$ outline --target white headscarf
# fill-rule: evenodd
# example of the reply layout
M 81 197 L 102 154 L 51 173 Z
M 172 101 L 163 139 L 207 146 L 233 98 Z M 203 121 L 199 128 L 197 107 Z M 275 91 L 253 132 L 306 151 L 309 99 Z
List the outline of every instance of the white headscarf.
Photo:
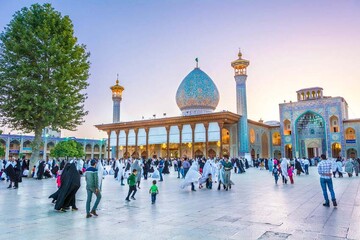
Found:
M 285 158 L 283 158 L 281 162 L 281 166 L 282 174 L 285 178 L 286 177 L 288 176 L 287 170 L 288 164 L 288 160 Z

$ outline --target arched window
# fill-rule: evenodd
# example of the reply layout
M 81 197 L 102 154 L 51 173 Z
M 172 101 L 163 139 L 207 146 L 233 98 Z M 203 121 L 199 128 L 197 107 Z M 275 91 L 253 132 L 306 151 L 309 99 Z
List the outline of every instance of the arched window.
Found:
M 291 135 L 291 124 L 290 120 L 286 119 L 284 122 L 284 135 Z
M 92 152 L 92 148 L 91 144 L 87 144 L 85 148 L 85 151 L 88 152 Z
M 334 116 L 333 115 L 330 119 L 330 131 L 333 132 L 339 132 L 339 122 L 338 117 Z
M 310 97 L 310 92 L 307 92 L 306 95 L 306 99 L 309 99 Z
M 281 136 L 279 132 L 274 132 L 272 136 L 272 142 L 274 146 L 278 146 L 281 145 Z
M 254 144 L 256 140 L 255 130 L 252 128 L 250 130 L 250 143 Z
M 345 135 L 345 139 L 348 140 L 355 140 L 356 138 L 356 133 L 354 129 L 350 127 L 346 129 Z

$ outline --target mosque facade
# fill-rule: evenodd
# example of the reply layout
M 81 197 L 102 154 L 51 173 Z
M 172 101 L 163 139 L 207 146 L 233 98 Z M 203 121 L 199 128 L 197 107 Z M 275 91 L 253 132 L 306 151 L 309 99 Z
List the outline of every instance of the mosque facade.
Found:
M 357 133 L 360 129 L 360 119 L 348 119 L 348 105 L 343 97 L 328 97 L 323 95 L 323 89 L 318 87 L 304 89 L 297 91 L 297 102 L 279 103 L 279 111 L 280 121 L 256 121 L 248 119 L 246 86 L 247 82 L 247 68 L 250 62 L 242 58 L 240 51 L 237 59 L 231 63 L 234 73 L 236 92 L 236 101 L 237 113 L 226 111 L 215 111 L 220 99 L 220 94 L 213 80 L 201 69 L 197 66 L 182 80 L 176 93 L 176 102 L 181 112 L 181 116 L 124 122 L 120 121 L 120 104 L 124 87 L 120 86 L 118 79 L 115 85 L 111 87 L 113 102 L 113 123 L 96 125 L 98 129 L 107 132 L 107 145 L 112 147 L 107 148 L 107 158 L 136 157 L 164 157 L 173 158 L 186 156 L 191 158 L 198 157 L 223 157 L 270 158 L 317 157 L 324 153 L 330 157 L 357 157 L 360 146 Z

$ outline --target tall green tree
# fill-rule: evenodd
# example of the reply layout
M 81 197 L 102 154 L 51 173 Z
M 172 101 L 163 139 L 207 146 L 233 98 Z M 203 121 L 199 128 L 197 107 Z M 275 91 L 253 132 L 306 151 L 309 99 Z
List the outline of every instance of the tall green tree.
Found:
M 69 140 L 71 141 L 64 141 L 60 142 L 50 151 L 50 155 L 54 157 L 67 157 L 65 158 L 72 157 L 78 157 L 76 158 L 84 157 L 85 153 L 84 154 L 83 146 L 79 143 L 73 140 Z
M 39 150 L 41 142 L 42 129 L 49 127 L 56 129 L 76 130 L 77 126 L 83 123 L 83 118 L 87 113 L 84 109 L 84 103 L 87 96 L 84 91 L 87 87 L 90 67 L 89 56 L 85 46 L 78 43 L 77 39 L 74 35 L 73 24 L 68 16 L 63 16 L 49 4 L 40 5 L 36 3 L 28 8 L 23 8 L 14 14 L 13 18 L 0 35 L 0 112 L 1 124 L 26 133 L 35 132 L 32 155 L 30 161 L 33 166 L 39 156 Z

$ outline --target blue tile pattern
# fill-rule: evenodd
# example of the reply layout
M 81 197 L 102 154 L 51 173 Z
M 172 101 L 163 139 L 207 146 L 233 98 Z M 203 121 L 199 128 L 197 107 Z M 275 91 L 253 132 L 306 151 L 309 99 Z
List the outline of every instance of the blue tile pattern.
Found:
M 219 100 L 219 92 L 216 86 L 210 77 L 204 72 L 198 68 L 196 68 L 187 75 L 181 83 L 177 91 L 176 96 L 176 101 L 178 106 L 181 110 L 190 109 L 208 109 L 215 110 L 218 104 Z

